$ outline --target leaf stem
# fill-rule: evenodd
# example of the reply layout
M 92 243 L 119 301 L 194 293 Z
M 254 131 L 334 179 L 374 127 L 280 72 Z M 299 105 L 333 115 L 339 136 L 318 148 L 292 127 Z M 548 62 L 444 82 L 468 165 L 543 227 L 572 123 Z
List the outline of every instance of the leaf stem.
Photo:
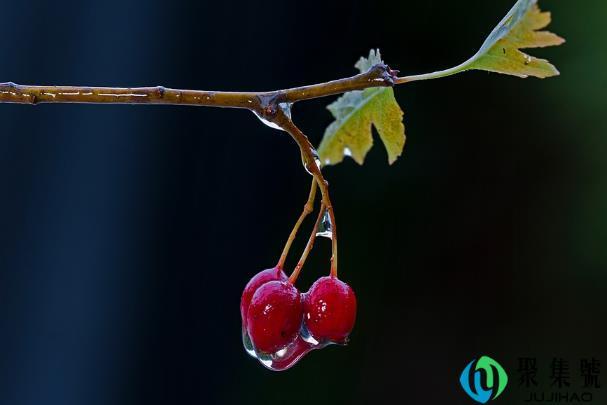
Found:
M 321 203 L 319 213 L 305 248 L 297 264 L 289 278 L 289 282 L 293 284 L 295 283 L 307 258 L 309 253 L 312 249 L 314 245 L 315 240 L 319 225 L 324 215 L 326 209 L 324 203 Z
M 292 244 L 296 236 L 301 225 L 307 216 L 313 211 L 314 207 L 314 201 L 316 196 L 317 184 L 316 180 L 314 177 L 312 180 L 309 194 L 308 199 L 303 208 L 302 212 L 299 217 L 293 228 L 285 245 L 277 265 L 278 268 L 283 269 L 287 257 Z
M 416 81 L 429 80 L 441 78 L 457 74 L 462 72 L 468 69 L 472 59 L 461 64 L 451 68 L 443 70 L 425 74 L 414 75 L 402 77 L 398 77 L 395 81 L 395 84 L 398 85 L 412 82 Z

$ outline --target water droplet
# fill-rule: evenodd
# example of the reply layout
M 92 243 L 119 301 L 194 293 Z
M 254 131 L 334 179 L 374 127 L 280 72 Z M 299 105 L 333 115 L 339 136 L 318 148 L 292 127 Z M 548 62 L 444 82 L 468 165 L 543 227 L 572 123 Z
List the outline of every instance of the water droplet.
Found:
M 310 333 L 304 323 L 300 331 L 300 335 L 302 339 L 302 340 L 315 346 L 319 345 L 320 341 L 319 343 Z M 308 320 L 309 318 L 309 312 L 308 314 Z
M 267 126 L 271 128 L 279 130 L 283 130 L 281 127 L 265 118 L 260 114 L 256 111 L 253 111 L 254 115 L 263 123 Z
M 343 151 L 344 156 L 346 156 L 351 157 L 352 155 L 352 151 L 349 149 L 351 148 L 345 147 Z
M 279 130 L 284 131 L 284 129 L 266 117 L 256 111 L 253 110 L 254 115 L 263 123 L 267 126 L 271 128 Z M 292 103 L 279 103 L 278 106 L 283 113 L 291 120 L 291 111 Z M 277 114 L 274 111 L 272 115 Z
M 274 371 L 283 371 L 293 366 L 310 351 L 323 348 L 334 342 L 327 341 L 320 342 L 313 338 L 305 326 L 304 322 L 302 322 L 300 333 L 285 347 L 271 354 L 261 352 L 256 350 L 246 330 L 243 327 L 243 343 L 248 354 L 255 358 L 265 367 Z
M 315 163 L 320 170 L 321 166 L 322 168 L 321 161 L 317 152 L 314 148 L 312 151 Z M 311 175 L 313 175 L 313 173 L 311 169 L 308 164 L 305 163 L 305 160 L 302 154 L 302 160 L 305 170 Z
M 286 354 L 288 350 L 287 351 L 287 347 L 284 348 L 279 350 L 275 353 L 275 356 L 279 358 L 283 358 Z
M 333 231 L 332 229 L 333 227 L 330 215 L 328 210 L 325 210 L 323 217 L 321 221 L 317 230 L 316 236 L 319 237 L 323 237 L 327 238 L 332 239 L 333 235 Z
M 530 64 L 532 60 L 531 56 L 527 55 L 525 55 L 525 59 L 524 63 L 525 65 L 529 65 Z
M 291 111 L 293 103 L 279 103 L 278 105 L 279 107 L 285 114 L 290 120 L 291 118 Z
M 242 331 L 242 335 L 243 345 L 245 349 L 246 352 L 251 356 L 255 358 L 257 358 L 254 347 L 246 329 L 243 324 Z

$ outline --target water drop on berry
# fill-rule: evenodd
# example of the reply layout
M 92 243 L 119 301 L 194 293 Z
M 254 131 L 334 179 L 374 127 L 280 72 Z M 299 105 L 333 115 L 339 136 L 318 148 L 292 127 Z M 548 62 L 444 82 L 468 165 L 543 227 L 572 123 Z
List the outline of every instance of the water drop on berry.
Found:
M 321 343 L 314 339 L 305 326 L 303 322 L 299 334 L 285 347 L 270 354 L 259 351 L 255 349 L 245 330 L 242 341 L 248 341 L 251 345 L 252 350 L 249 354 L 256 359 L 265 367 L 273 371 L 283 371 L 293 366 L 307 354 L 314 350 L 321 349 L 332 343 L 328 341 Z
M 317 231 L 316 236 L 321 237 L 332 239 L 333 235 L 333 228 L 331 218 L 328 210 L 325 210 L 323 217 L 320 223 Z
M 245 325 L 243 323 L 242 330 L 242 335 L 243 345 L 245 349 L 246 352 L 251 356 L 255 358 L 257 358 L 257 353 L 256 355 L 255 349 L 246 329 Z

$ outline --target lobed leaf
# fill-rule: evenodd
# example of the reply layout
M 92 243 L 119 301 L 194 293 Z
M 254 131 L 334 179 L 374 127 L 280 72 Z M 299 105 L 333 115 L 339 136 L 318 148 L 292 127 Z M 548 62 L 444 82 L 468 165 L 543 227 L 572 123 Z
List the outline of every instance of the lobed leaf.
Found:
M 388 153 L 388 160 L 391 165 L 402 153 L 405 142 L 405 129 L 402 119 L 404 114 L 395 98 L 393 89 L 388 87 L 372 88 L 361 91 L 354 91 L 346 93 L 327 107 L 336 120 L 326 129 L 323 139 L 318 149 L 320 158 L 323 165 L 334 165 L 340 163 L 347 156 L 351 156 L 358 164 L 363 164 L 366 155 L 373 145 L 372 127 L 375 127 Z M 379 51 L 371 50 L 368 58 L 361 58 L 355 65 L 361 72 L 365 72 L 375 65 L 382 62 Z
M 543 78 L 559 75 L 558 70 L 546 60 L 533 57 L 519 50 L 521 49 L 554 46 L 564 43 L 564 39 L 548 31 L 538 31 L 549 25 L 551 21 L 551 14 L 540 10 L 537 4 L 537 0 L 519 0 L 505 17 L 491 33 L 479 50 L 470 60 L 463 64 L 464 70 L 476 69 L 512 75 L 524 78 L 531 76 Z

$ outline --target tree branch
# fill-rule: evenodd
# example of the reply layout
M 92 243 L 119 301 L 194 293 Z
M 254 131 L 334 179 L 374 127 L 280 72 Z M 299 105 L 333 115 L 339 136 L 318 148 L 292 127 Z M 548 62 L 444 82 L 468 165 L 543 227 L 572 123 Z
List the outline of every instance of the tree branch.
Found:
M 360 90 L 371 87 L 380 87 L 393 86 L 396 78 L 395 72 L 383 63 L 374 66 L 367 72 L 350 77 L 318 84 L 266 92 L 231 92 L 173 89 L 161 86 L 151 87 L 128 88 L 75 86 L 38 86 L 20 85 L 10 82 L 0 84 L 0 103 L 36 104 L 45 103 L 149 104 L 204 106 L 234 108 L 244 108 L 257 111 L 265 105 L 281 103 L 293 103 L 299 101 L 339 94 L 354 90 Z

